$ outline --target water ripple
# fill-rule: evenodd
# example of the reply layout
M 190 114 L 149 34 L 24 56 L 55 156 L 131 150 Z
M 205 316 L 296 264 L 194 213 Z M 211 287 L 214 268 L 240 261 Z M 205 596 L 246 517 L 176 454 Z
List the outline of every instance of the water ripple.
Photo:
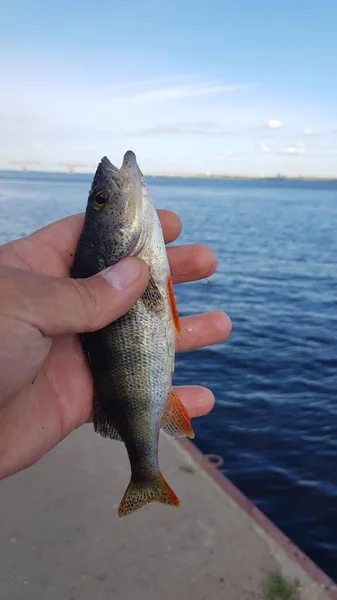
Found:
M 176 180 L 149 178 L 150 191 L 157 207 L 171 208 L 180 214 L 184 229 L 179 243 L 201 242 L 209 245 L 217 253 L 219 262 L 217 273 L 210 280 L 177 286 L 177 297 L 180 313 L 188 314 L 217 309 L 221 306 L 233 319 L 233 334 L 226 344 L 178 355 L 175 384 L 194 383 L 207 386 L 216 394 L 216 407 L 206 418 L 195 420 L 196 442 L 204 453 L 216 453 L 224 458 L 223 472 L 327 572 L 337 580 L 337 471 L 335 467 L 337 447 L 337 294 L 336 271 L 337 241 L 337 185 L 333 183 L 291 182 L 247 182 Z M 2 242 L 24 235 L 49 222 L 83 209 L 90 184 L 90 177 L 2 173 L 0 179 L 0 221 Z

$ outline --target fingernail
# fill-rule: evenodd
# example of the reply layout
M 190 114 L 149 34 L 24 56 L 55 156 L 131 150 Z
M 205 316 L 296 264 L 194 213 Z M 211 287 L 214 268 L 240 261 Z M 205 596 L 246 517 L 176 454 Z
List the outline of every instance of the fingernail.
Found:
M 132 257 L 128 257 L 123 259 L 115 265 L 106 269 L 99 274 L 107 281 L 110 286 L 119 291 L 123 290 L 130 286 L 139 276 L 141 267 L 140 263 L 137 258 Z

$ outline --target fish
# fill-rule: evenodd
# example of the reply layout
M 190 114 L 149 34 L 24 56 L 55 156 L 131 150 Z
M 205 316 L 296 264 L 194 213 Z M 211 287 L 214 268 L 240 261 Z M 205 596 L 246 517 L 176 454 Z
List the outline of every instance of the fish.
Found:
M 125 444 L 130 464 L 131 476 L 118 510 L 118 517 L 123 517 L 154 501 L 176 507 L 180 505 L 179 499 L 161 473 L 158 456 L 160 430 L 173 437 L 195 437 L 186 409 L 172 386 L 175 361 L 175 339 L 180 333 L 180 323 L 160 220 L 150 197 L 146 183 L 134 153 L 129 150 L 124 156 L 122 165 L 118 170 L 106 156 L 99 162 L 89 194 L 83 226 L 76 250 L 71 276 L 75 278 L 92 276 L 128 256 L 136 256 L 143 260 L 149 268 L 149 282 L 146 290 L 131 309 L 124 315 L 98 331 L 82 334 L 81 340 L 93 378 L 93 421 L 95 431 L 103 437 L 121 441 Z

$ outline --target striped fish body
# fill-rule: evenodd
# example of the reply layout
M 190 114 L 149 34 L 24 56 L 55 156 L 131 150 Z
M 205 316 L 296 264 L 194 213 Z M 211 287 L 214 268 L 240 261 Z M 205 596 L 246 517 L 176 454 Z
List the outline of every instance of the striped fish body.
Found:
M 77 248 L 72 273 L 73 277 L 87 277 L 115 263 L 125 256 L 138 256 L 148 265 L 150 274 L 149 284 L 145 292 L 128 313 L 99 331 L 82 335 L 82 343 L 88 357 L 94 383 L 94 428 L 101 436 L 123 441 L 128 453 L 131 470 L 131 479 L 119 508 L 119 516 L 124 516 L 153 501 L 179 506 L 179 500 L 161 474 L 158 461 L 159 432 L 162 427 L 166 433 L 175 436 L 194 436 L 189 419 L 181 402 L 172 389 L 172 378 L 174 370 L 175 335 L 179 325 L 165 246 L 160 221 L 149 197 L 146 185 L 133 153 L 129 152 L 125 155 L 122 167 L 118 170 L 104 157 L 96 172 L 89 196 L 84 225 Z

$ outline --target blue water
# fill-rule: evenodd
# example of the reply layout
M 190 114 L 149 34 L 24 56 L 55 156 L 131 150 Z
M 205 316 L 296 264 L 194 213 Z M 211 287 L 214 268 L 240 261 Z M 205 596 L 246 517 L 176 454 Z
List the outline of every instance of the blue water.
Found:
M 337 224 L 337 183 L 173 180 L 158 178 L 149 180 L 150 191 L 157 207 L 171 208 L 181 215 L 184 228 L 180 241 L 206 243 L 217 252 L 219 263 L 217 274 L 207 281 L 177 286 L 177 298 L 181 314 L 197 313 L 221 307 L 233 318 L 233 333 L 226 344 L 178 355 L 175 382 L 181 384 L 193 383 L 209 386 L 216 395 L 216 407 L 210 415 L 195 422 L 196 443 L 204 452 L 221 454 L 225 460 L 224 473 L 330 576 L 337 580 Z M 84 209 L 91 178 L 86 176 L 19 174 L 1 173 L 0 178 L 0 226 L 1 242 L 25 235 L 49 222 Z

